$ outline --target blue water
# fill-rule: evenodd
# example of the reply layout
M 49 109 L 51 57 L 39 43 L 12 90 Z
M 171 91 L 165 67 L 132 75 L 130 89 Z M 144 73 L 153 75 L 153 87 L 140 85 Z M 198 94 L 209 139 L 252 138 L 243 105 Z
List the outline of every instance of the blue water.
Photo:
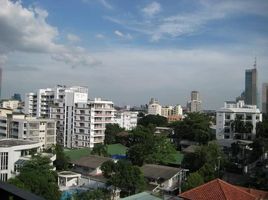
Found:
M 78 189 L 70 189 L 72 190 L 67 190 L 62 192 L 62 194 L 60 198 L 60 200 L 70 200 L 73 195 L 79 193 L 83 191 L 82 189 L 82 191 Z

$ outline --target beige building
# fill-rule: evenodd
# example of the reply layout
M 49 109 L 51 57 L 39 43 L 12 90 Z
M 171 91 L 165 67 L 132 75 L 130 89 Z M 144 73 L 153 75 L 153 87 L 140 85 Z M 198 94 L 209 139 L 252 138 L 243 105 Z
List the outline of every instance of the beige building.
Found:
M 6 109 L 0 108 L 0 138 L 13 138 L 34 141 L 40 143 L 42 148 L 47 148 L 55 144 L 56 144 L 56 124 L 55 120 L 51 119 L 37 118 L 28 116 L 23 113 L 18 113 L 14 112 L 10 109 Z
M 7 100 L 2 100 L 1 105 L 0 104 L 1 108 L 5 108 L 14 110 L 19 108 L 20 106 L 20 101 L 11 99 L 5 99 Z

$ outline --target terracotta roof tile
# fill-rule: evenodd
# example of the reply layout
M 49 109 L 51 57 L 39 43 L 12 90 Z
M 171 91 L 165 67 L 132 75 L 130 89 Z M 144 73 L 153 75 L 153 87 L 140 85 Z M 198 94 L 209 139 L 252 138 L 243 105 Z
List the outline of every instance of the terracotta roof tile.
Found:
M 232 185 L 226 182 L 219 179 L 216 179 L 200 186 L 187 191 L 179 195 L 181 197 L 188 200 L 212 200 L 210 199 L 217 200 L 258 200 L 265 195 L 266 192 L 263 191 L 259 192 L 254 190 L 254 191 L 249 192 L 243 188 Z

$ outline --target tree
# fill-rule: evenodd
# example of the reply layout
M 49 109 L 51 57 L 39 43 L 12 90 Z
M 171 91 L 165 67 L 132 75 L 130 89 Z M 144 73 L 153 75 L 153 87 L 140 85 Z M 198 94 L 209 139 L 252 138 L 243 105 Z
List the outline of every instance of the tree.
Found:
M 167 118 L 159 115 L 147 115 L 143 117 L 138 120 L 138 125 L 141 125 L 146 127 L 151 124 L 153 124 L 155 126 L 166 126 L 168 125 L 168 121 Z
M 9 183 L 13 184 L 22 189 L 24 189 L 43 197 L 48 200 L 58 200 L 60 197 L 60 193 L 57 182 L 57 176 L 56 172 L 52 170 L 53 165 L 52 167 L 50 164 L 50 159 L 47 157 L 42 157 L 39 155 L 35 156 L 33 156 L 31 160 L 26 163 L 20 170 L 20 174 L 14 178 L 9 179 Z
M 130 162 L 124 160 L 120 160 L 116 163 L 114 163 L 114 166 L 107 168 L 107 166 L 111 166 L 111 163 L 107 164 L 106 163 L 106 162 L 102 164 L 101 168 L 103 172 L 105 177 L 108 179 L 107 184 L 116 188 L 119 188 L 121 191 L 121 195 L 123 196 L 127 195 L 127 196 L 143 191 L 144 187 L 145 187 L 145 183 L 143 175 L 139 168 L 137 166 L 133 166 Z M 112 169 L 112 172 L 109 170 Z
M 70 158 L 66 155 L 65 156 L 63 148 L 62 146 L 57 144 L 55 147 L 55 148 L 53 152 L 56 153 L 56 161 L 55 159 L 54 164 L 57 170 L 64 170 L 68 169 L 69 165 Z
M 109 191 L 104 189 L 97 189 L 95 190 L 91 190 L 86 192 L 78 193 L 73 196 L 73 200 L 90 200 L 94 199 L 109 200 L 111 199 L 111 195 Z
M 92 155 L 107 156 L 108 156 L 107 146 L 102 144 L 95 144 L 91 152 Z
M 204 180 L 202 176 L 197 172 L 193 172 L 195 173 L 191 173 L 188 177 L 187 180 L 182 186 L 182 190 L 185 191 L 189 190 L 190 189 L 194 188 L 203 184 L 204 184 Z
M 208 142 L 209 141 L 213 139 L 213 135 L 211 130 L 210 128 L 211 122 L 211 118 L 203 113 L 199 113 L 195 112 L 197 113 L 189 113 L 186 118 L 182 121 L 180 121 L 170 124 L 170 126 L 174 128 L 175 133 L 173 137 L 179 147 L 179 142 L 183 139 L 196 141 L 200 144 L 207 144 Z
M 126 129 L 122 128 L 117 124 L 107 124 L 106 127 L 105 134 L 105 138 L 104 143 L 107 144 L 112 144 L 116 143 L 116 134 L 121 132 L 125 130 Z
M 130 147 L 127 153 L 127 156 L 131 161 L 134 165 L 138 165 L 140 166 L 144 164 L 142 163 L 162 163 L 166 164 L 169 161 L 173 159 L 173 154 L 177 152 L 166 136 L 156 135 L 155 135 L 150 132 L 148 133 L 140 132 L 137 134 L 133 135 L 132 142 L 133 146 Z

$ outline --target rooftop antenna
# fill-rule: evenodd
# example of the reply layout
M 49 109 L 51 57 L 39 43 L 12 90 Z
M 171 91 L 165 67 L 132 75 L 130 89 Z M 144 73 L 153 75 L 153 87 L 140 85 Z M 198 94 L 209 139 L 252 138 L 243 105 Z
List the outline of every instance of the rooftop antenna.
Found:
M 257 64 L 257 59 L 255 55 L 254 65 L 253 63 L 254 70 L 255 68 L 256 70 Z

